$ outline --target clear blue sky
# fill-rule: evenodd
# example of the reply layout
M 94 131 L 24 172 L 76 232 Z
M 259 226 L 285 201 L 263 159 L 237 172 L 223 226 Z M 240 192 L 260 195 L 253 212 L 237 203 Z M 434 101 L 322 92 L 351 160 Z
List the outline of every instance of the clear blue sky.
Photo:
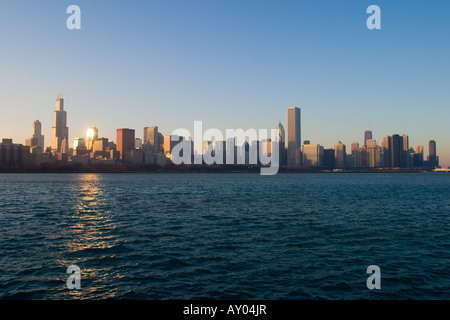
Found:
M 122 127 L 135 128 L 138 137 L 142 137 L 143 126 L 158 125 L 162 134 L 169 134 L 176 128 L 192 129 L 194 120 L 202 120 L 205 128 L 256 128 L 274 128 L 280 120 L 286 128 L 286 108 L 293 105 L 302 108 L 302 139 L 331 148 L 340 140 L 349 147 L 353 141 L 363 142 L 363 132 L 370 126 L 378 142 L 387 134 L 409 134 L 411 146 L 424 145 L 427 154 L 429 140 L 434 138 L 443 165 L 450 166 L 449 94 L 450 90 L 450 1 L 402 1 L 358 0 L 336 1 L 238 0 L 80 1 L 30 1 L 16 0 L 0 2 L 0 137 L 10 137 L 21 144 L 30 136 L 33 120 L 42 121 L 46 142 L 49 146 L 55 99 L 61 87 L 65 98 L 70 138 L 85 137 L 88 126 L 96 125 L 100 135 L 115 141 L 116 129 Z M 67 7 L 72 4 L 80 5 L 82 30 L 66 29 Z M 371 3 L 381 7 L 381 30 L 368 30 L 366 9 Z

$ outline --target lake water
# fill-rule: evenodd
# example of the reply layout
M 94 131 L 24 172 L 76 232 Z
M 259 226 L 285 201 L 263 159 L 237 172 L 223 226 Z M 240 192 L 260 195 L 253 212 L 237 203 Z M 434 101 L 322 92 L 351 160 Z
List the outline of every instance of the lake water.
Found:
M 302 174 L 289 173 L 271 176 L 243 173 L 166 173 L 56 174 L 0 174 L 0 299 L 270 299 L 450 299 L 450 173 Z M 81 290 L 69 290 L 65 284 L 69 276 L 66 271 L 70 265 L 77 265 L 81 271 Z M 378 265 L 381 271 L 381 289 L 368 290 L 366 281 L 370 275 L 366 271 L 369 265 Z

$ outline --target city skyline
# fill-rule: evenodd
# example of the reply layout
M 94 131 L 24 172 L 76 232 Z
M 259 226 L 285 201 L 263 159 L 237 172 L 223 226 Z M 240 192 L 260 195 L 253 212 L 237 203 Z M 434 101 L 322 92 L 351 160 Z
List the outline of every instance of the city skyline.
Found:
M 301 141 L 301 109 L 293 106 L 287 108 L 286 122 L 288 127 L 287 136 L 281 121 L 269 136 L 261 132 L 258 138 L 255 128 L 231 129 L 234 134 L 229 137 L 228 128 L 226 140 L 218 128 L 208 128 L 206 132 L 213 130 L 212 140 L 205 138 L 202 121 L 194 122 L 194 136 L 188 130 L 180 128 L 168 135 L 164 135 L 159 131 L 158 126 L 144 127 L 143 138 L 136 137 L 134 128 L 116 128 L 116 139 L 111 141 L 109 137 L 99 137 L 98 128 L 90 126 L 86 133 L 86 139 L 82 137 L 73 138 L 73 148 L 68 148 L 68 140 L 67 113 L 64 109 L 64 98 L 59 94 L 56 100 L 56 107 L 54 111 L 54 124 L 52 128 L 51 147 L 42 147 L 45 137 L 41 135 L 42 125 L 39 120 L 33 121 L 33 136 L 25 141 L 25 146 L 9 138 L 3 138 L 0 145 L 3 149 L 1 162 L 9 166 L 13 165 L 38 166 L 42 163 L 57 164 L 54 160 L 87 166 L 102 160 L 106 163 L 141 164 L 156 164 L 163 167 L 170 162 L 180 165 L 180 161 L 190 165 L 198 153 L 204 159 L 195 164 L 237 164 L 251 164 L 275 166 L 275 171 L 269 170 L 275 175 L 279 167 L 295 168 L 293 167 L 332 169 L 392 168 L 409 169 L 427 169 L 442 168 L 436 146 L 436 140 L 428 141 L 428 157 L 424 152 L 424 145 L 409 145 L 409 135 L 403 134 L 384 135 L 380 145 L 373 138 L 371 129 L 364 131 L 364 143 L 361 148 L 359 142 L 353 142 L 349 154 L 345 144 L 340 141 L 332 148 L 326 148 L 318 143 L 312 144 L 310 140 Z M 276 158 L 272 158 L 273 142 L 277 154 Z M 228 152 L 235 160 L 230 162 L 223 160 L 229 157 Z M 228 145 L 232 139 L 231 150 Z M 177 151 L 171 152 L 177 145 Z M 181 131 L 184 136 L 179 136 Z M 29 148 L 28 152 L 23 148 Z
M 2 39 L 5 43 L 2 62 L 4 71 L 0 77 L 2 89 L 0 135 L 21 143 L 30 138 L 30 124 L 39 118 L 47 145 L 51 137 L 52 117 L 45 111 L 58 90 L 62 89 L 67 102 L 70 147 L 74 137 L 86 137 L 87 127 L 98 127 L 102 136 L 114 138 L 116 128 L 136 128 L 138 137 L 146 126 L 157 125 L 164 134 L 170 134 L 174 129 L 192 125 L 195 120 L 202 120 L 208 128 L 273 128 L 280 120 L 285 126 L 285 107 L 297 105 L 302 111 L 302 138 L 331 148 L 340 140 L 348 147 L 356 141 L 363 145 L 362 132 L 370 128 L 377 143 L 387 134 L 407 133 L 412 146 L 423 145 L 427 155 L 429 140 L 435 140 L 442 167 L 450 166 L 450 144 L 446 120 L 450 114 L 446 92 L 448 84 L 449 65 L 445 62 L 450 52 L 445 30 L 449 29 L 445 13 L 450 4 L 444 3 L 376 2 L 382 9 L 382 30 L 369 31 L 365 26 L 367 3 L 296 2 L 280 4 L 264 1 L 255 6 L 252 2 L 214 2 L 199 1 L 188 4 L 176 1 L 172 3 L 142 2 L 135 6 L 78 1 L 83 19 L 81 31 L 69 31 L 65 25 L 67 4 L 48 1 L 35 3 L 17 2 L 0 4 L 1 12 L 8 13 L 0 21 Z
M 88 149 L 92 148 L 93 145 L 89 146 L 89 131 L 95 129 L 96 138 L 98 135 L 98 127 L 91 126 L 84 130 L 84 136 L 82 133 L 81 135 L 72 137 L 67 133 L 68 139 L 68 149 L 77 148 L 74 144 L 74 139 L 84 139 L 88 145 Z M 54 110 L 55 118 L 54 126 L 50 128 L 51 132 L 50 136 L 53 140 L 54 130 L 56 133 L 56 123 L 66 123 L 67 121 L 64 117 L 56 116 L 58 114 L 62 111 L 67 118 L 66 110 Z M 338 141 L 329 145 L 324 145 L 321 141 L 313 140 L 305 140 L 310 142 L 314 141 L 315 144 L 319 144 L 323 147 L 327 147 L 331 148 L 335 146 L 337 142 L 341 142 L 345 145 L 351 145 L 355 143 L 360 144 L 360 141 L 356 138 L 350 142 L 350 140 L 342 142 L 342 139 L 338 139 Z M 428 154 L 430 149 L 430 142 L 438 140 L 431 137 L 431 139 L 422 144 L 414 143 L 408 147 L 414 149 L 415 151 L 417 147 L 422 147 L 424 154 Z M 367 128 L 364 132 L 364 137 L 360 140 L 364 142 L 360 145 L 365 146 L 365 141 L 371 141 L 376 144 L 382 146 L 382 143 L 377 143 L 383 140 L 381 139 L 367 139 L 366 135 L 370 132 L 370 137 L 372 137 L 373 131 Z M 440 156 L 446 152 L 441 150 L 438 152 L 440 160 L 441 167 L 450 167 L 450 159 Z M 12 139 L 16 143 L 27 145 L 29 138 L 21 141 L 12 136 L 8 135 L 4 135 L 3 138 Z M 38 132 L 47 131 L 40 120 L 36 119 L 33 123 L 33 127 L 37 121 L 40 128 Z M 117 143 L 116 135 L 103 135 L 104 137 L 108 137 L 113 142 Z M 146 129 L 152 129 L 156 128 L 156 133 L 159 126 L 154 124 L 152 127 L 144 127 L 144 135 Z M 143 144 L 145 142 L 145 136 L 134 135 L 135 137 L 141 139 Z M 299 112 L 300 128 L 302 127 L 300 111 L 302 109 L 295 107 Z M 278 126 L 280 123 L 283 127 L 284 122 L 287 126 L 288 120 L 284 121 L 278 121 Z M 58 107 L 58 102 L 60 98 L 61 98 L 64 106 L 64 97 L 58 97 L 57 100 L 57 109 Z M 379 133 L 379 137 L 383 138 L 388 133 Z M 169 135 L 173 132 L 167 132 L 163 131 L 163 136 Z M 75 132 L 79 132 L 83 133 L 83 129 L 78 128 Z M 137 132 L 140 132 L 142 128 L 132 128 L 133 130 L 137 130 Z M 304 146 L 303 141 L 300 136 L 300 146 Z M 288 150 L 288 137 L 287 135 L 286 143 L 286 147 Z M 44 148 L 51 147 L 51 144 L 44 145 Z M 191 124 L 183 127 L 185 128 L 189 128 Z M 389 133 L 395 135 L 399 135 L 399 133 Z M 59 149 L 60 147 L 62 141 L 59 141 Z M 26 136 L 26 133 L 19 135 L 22 136 Z M 43 140 L 46 135 L 42 135 L 42 140 Z M 244 130 L 248 129 L 248 127 L 243 127 Z M 425 138 L 422 138 L 421 141 L 425 141 Z M 53 151 L 57 150 L 52 147 Z M 294 107 L 290 107 L 286 109 L 294 108 Z M 66 128 L 68 132 L 68 127 L 66 127 Z M 43 127 L 45 129 L 40 129 Z M 32 132 L 32 137 L 34 134 Z M 433 147 L 436 149 L 436 146 Z M 396 132 L 395 130 L 392 132 Z

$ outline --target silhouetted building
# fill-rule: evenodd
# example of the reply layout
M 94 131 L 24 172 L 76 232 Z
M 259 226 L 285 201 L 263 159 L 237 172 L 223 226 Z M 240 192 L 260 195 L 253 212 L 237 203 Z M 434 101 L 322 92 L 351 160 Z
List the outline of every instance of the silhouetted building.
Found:
M 0 145 L 0 167 L 12 168 L 16 168 L 26 166 L 31 164 L 30 147 L 19 144 L 14 144 L 11 139 L 3 139 Z
M 429 143 L 429 156 L 432 157 L 430 156 L 435 156 L 437 155 L 436 150 L 436 142 L 434 140 L 430 140 Z
M 347 154 L 345 160 L 345 168 L 352 169 L 354 165 L 354 160 L 352 155 L 351 154 Z
M 395 134 L 391 136 L 391 146 L 390 150 L 391 156 L 391 166 L 395 168 L 396 167 L 401 167 L 402 161 L 401 162 L 402 157 L 403 145 L 403 138 L 397 134 Z
M 372 131 L 370 130 L 366 130 L 364 134 L 364 146 L 368 147 L 367 146 L 367 141 L 371 139 L 372 139 Z
M 419 146 L 416 146 L 415 152 L 413 155 L 413 166 L 416 167 L 423 167 L 424 163 L 424 159 L 423 146 L 421 145 L 417 145 Z
M 436 168 L 439 167 L 439 157 L 437 156 L 436 149 L 436 143 L 434 140 L 430 140 L 429 143 L 429 155 L 427 159 L 428 161 L 428 166 L 432 168 Z
M 332 149 L 324 149 L 323 152 L 323 157 L 322 166 L 328 169 L 333 169 L 335 165 L 335 150 L 331 148 Z

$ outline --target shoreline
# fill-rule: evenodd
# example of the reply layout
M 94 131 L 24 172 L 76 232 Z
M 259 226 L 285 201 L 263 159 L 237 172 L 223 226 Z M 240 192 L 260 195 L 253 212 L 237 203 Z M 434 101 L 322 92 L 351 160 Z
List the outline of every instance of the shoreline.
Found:
M 169 173 L 255 173 L 260 174 L 261 166 L 250 166 L 246 165 L 240 166 L 234 166 L 231 168 L 225 168 L 221 166 L 209 166 L 199 165 L 158 167 L 154 166 L 134 166 L 120 165 L 112 167 L 88 167 L 84 168 L 67 166 L 36 168 L 0 168 L 0 173 L 162 173 L 160 174 Z M 419 173 L 436 172 L 430 169 L 402 168 L 370 168 L 348 169 L 337 170 L 320 168 L 295 168 L 281 167 L 277 173 L 313 173 L 322 174 L 331 173 L 335 174 L 350 173 Z M 436 171 L 439 173 L 443 172 L 448 173 L 445 171 Z

